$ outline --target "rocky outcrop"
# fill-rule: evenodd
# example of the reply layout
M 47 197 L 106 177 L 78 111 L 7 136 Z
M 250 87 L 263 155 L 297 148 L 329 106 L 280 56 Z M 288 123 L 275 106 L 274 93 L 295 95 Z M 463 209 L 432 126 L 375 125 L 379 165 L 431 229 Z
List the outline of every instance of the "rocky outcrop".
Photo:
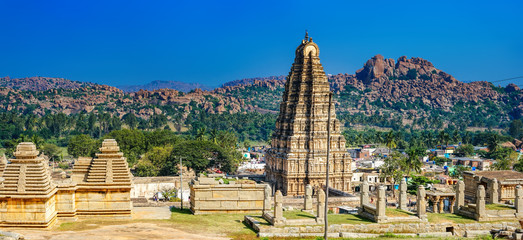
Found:
M 221 87 L 210 90 L 194 89 L 186 93 L 168 88 L 152 90 L 144 90 L 128 93 L 111 86 L 72 81 L 60 78 L 37 77 L 14 79 L 8 77 L 0 78 L 0 111 L 17 111 L 21 113 L 29 110 L 41 116 L 47 112 L 63 112 L 67 114 L 103 111 L 122 116 L 128 112 L 132 112 L 143 118 L 163 112 L 159 106 L 171 105 L 175 111 L 183 112 L 186 117 L 196 104 L 197 108 L 210 113 L 233 113 L 245 111 L 256 111 L 262 113 L 278 113 L 285 82 L 285 76 L 270 77 L 243 79 L 226 83 Z M 504 88 L 498 88 L 488 82 L 476 82 L 466 83 L 456 80 L 453 76 L 438 69 L 430 62 L 421 58 L 409 58 L 402 56 L 396 60 L 377 55 L 370 59 L 354 74 L 344 74 L 328 75 L 331 90 L 336 94 L 338 102 L 337 110 L 340 114 L 349 113 L 362 113 L 366 115 L 382 115 L 386 111 L 391 115 L 428 116 L 425 107 L 451 112 L 454 106 L 459 103 L 469 103 L 480 106 L 486 102 L 496 105 L 508 117 L 517 118 L 523 115 L 523 92 L 516 84 L 510 84 Z M 398 103 L 406 104 L 419 103 L 424 104 L 423 109 L 418 106 L 392 110 L 389 108 Z M 386 110 L 384 106 L 389 106 Z

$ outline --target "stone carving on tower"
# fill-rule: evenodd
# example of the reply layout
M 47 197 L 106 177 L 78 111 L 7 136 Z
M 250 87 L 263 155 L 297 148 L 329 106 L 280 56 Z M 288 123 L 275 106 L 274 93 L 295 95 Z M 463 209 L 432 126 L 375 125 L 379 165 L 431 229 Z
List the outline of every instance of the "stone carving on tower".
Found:
M 266 154 L 266 180 L 272 183 L 276 190 L 280 190 L 286 195 L 303 195 L 307 184 L 317 187 L 324 185 L 326 176 L 327 140 L 327 130 L 330 86 L 326 75 L 320 62 L 318 45 L 306 34 L 305 38 L 296 50 L 296 56 L 285 85 L 285 89 L 280 107 L 280 112 L 276 122 L 276 128 L 272 137 L 271 147 Z M 351 159 L 345 147 L 345 139 L 341 133 L 340 122 L 335 117 L 334 102 L 331 108 L 331 133 L 329 165 L 330 187 L 347 192 L 351 192 Z

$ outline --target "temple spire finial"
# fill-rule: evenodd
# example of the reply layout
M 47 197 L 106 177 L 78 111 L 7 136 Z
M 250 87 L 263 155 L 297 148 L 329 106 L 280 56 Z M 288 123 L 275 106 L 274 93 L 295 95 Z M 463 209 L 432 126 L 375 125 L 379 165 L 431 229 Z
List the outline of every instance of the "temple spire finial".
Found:
M 308 31 L 306 29 L 305 37 L 305 41 L 309 41 Z

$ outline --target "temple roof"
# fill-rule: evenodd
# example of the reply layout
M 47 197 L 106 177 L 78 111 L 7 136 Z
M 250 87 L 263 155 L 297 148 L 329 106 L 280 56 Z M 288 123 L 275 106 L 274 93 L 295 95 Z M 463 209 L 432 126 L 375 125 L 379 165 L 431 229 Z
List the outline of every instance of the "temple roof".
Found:
M 101 153 L 97 153 L 95 158 L 90 162 L 88 171 L 85 180 L 82 185 L 131 185 L 132 174 L 130 172 L 126 159 L 123 155 L 114 139 L 105 139 L 100 149 Z
M 42 196 L 46 196 L 52 193 L 56 190 L 56 185 L 52 182 L 48 164 L 43 158 L 38 156 L 39 152 L 36 148 L 35 144 L 31 142 L 22 142 L 17 146 L 16 151 L 12 154 L 16 157 L 10 160 L 11 163 L 6 165 L 3 175 L 4 180 L 3 187 L 0 187 L 0 195 L 4 195 L 11 196 L 15 195 Z
M 475 175 L 484 177 L 489 179 L 493 179 L 495 178 L 499 181 L 510 180 L 508 179 L 515 180 L 523 180 L 523 173 L 515 171 L 509 170 L 502 170 L 498 171 L 485 171 L 473 172 Z

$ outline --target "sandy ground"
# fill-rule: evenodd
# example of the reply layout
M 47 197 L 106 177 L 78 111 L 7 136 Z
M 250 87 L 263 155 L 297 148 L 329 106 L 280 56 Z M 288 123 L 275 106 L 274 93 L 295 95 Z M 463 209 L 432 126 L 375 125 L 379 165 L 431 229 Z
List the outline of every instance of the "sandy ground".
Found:
M 133 222 L 125 224 L 101 226 L 93 229 L 78 231 L 39 230 L 13 229 L 12 232 L 17 232 L 25 236 L 25 239 L 32 240 L 69 240 L 73 239 L 78 240 L 136 240 L 146 239 L 148 240 L 157 239 L 163 240 L 172 239 L 181 239 L 194 240 L 198 239 L 207 240 L 214 240 L 229 239 L 221 237 L 207 234 L 209 233 L 195 234 L 189 233 L 169 227 L 161 226 L 161 223 L 148 223 Z M 157 207 L 147 208 L 133 208 L 133 219 L 137 220 L 142 219 L 169 219 L 171 215 L 168 207 Z M 96 227 L 96 223 L 91 225 Z

